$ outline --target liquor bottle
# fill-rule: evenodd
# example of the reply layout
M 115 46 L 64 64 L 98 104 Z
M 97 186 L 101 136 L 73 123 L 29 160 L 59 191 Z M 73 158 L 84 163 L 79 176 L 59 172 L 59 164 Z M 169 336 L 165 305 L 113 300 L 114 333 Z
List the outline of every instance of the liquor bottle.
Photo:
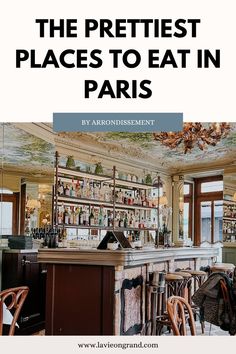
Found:
M 139 228 L 144 228 L 144 218 L 142 217 L 139 224 Z
M 147 221 L 147 228 L 152 228 L 152 224 L 151 217 L 149 217 Z
M 131 214 L 130 217 L 129 223 L 129 227 L 133 228 L 134 226 L 134 221 L 133 214 Z
M 118 202 L 119 194 L 119 193 L 116 189 L 115 191 L 115 202 Z
M 118 203 L 122 203 L 123 201 L 123 194 L 121 190 L 121 188 L 118 193 L 117 203 L 118 201 Z
M 124 222 L 124 228 L 127 228 L 128 226 L 128 220 L 127 213 L 125 213 Z
M 68 184 L 67 183 L 65 190 L 66 191 L 64 191 L 66 196 L 70 196 L 70 188 Z
M 118 220 L 117 216 L 117 214 L 114 219 L 114 227 L 119 227 L 119 225 L 120 217 Z
M 152 228 L 156 229 L 157 227 L 157 223 L 155 218 L 153 218 L 152 227 Z
M 64 193 L 64 189 L 61 179 L 59 179 L 58 184 L 58 195 L 63 195 Z
M 108 219 L 106 213 L 103 218 L 103 225 L 104 227 L 108 227 Z
M 143 221 L 143 227 L 146 228 L 147 228 L 147 220 L 145 218 Z
M 83 225 L 83 212 L 82 207 L 80 207 L 79 216 L 79 225 Z
M 97 183 L 94 188 L 94 198 L 95 200 L 99 200 L 99 192 L 100 194 L 99 186 Z
M 91 211 L 89 217 L 89 224 L 90 226 L 94 226 L 95 225 L 94 212 L 94 208 L 91 208 Z
M 153 198 L 151 194 L 150 193 L 147 199 L 147 204 L 149 207 L 153 207 Z
M 124 220 L 122 214 L 120 217 L 119 223 L 119 227 L 124 228 Z
M 81 196 L 81 189 L 80 182 L 81 181 L 77 180 L 75 186 L 75 196 L 78 198 L 82 197 Z
M 90 184 L 89 180 L 87 180 L 86 185 L 86 198 L 89 199 L 91 198 L 91 193 Z
M 72 185 L 70 192 L 71 196 L 74 197 L 76 196 L 76 193 L 74 185 Z
M 123 199 L 124 204 L 127 205 L 128 203 L 128 194 L 129 193 L 125 192 Z
M 69 223 L 69 217 L 68 208 L 65 208 L 64 215 L 64 224 L 68 225 Z
M 76 206 L 74 214 L 74 223 L 75 225 L 79 225 L 79 210 Z
M 94 184 L 92 179 L 89 184 L 89 189 L 88 198 L 91 199 L 95 199 L 94 194 Z
M 139 228 L 139 220 L 137 215 L 135 218 L 134 224 L 134 228 Z
M 147 200 L 145 196 L 142 201 L 142 206 L 146 207 L 147 205 Z
M 101 226 L 103 226 L 104 217 L 104 213 L 102 205 L 99 209 L 98 221 L 98 225 Z
M 134 199 L 132 195 L 132 193 L 129 194 L 128 203 L 129 205 L 133 205 L 134 203 Z
M 99 210 L 96 208 L 94 208 L 94 226 L 98 226 L 99 224 Z
M 112 227 L 113 225 L 113 217 L 111 211 L 108 211 L 108 227 Z
M 113 201 L 113 192 L 112 187 L 111 189 L 107 183 L 105 186 L 105 195 L 104 197 L 107 202 L 109 202 Z
M 72 224 L 73 222 L 73 220 L 72 211 L 70 207 L 68 207 L 68 224 Z
M 63 224 L 64 209 L 64 205 L 62 204 L 63 205 L 59 207 L 58 212 L 58 224 Z
M 88 208 L 85 208 L 83 220 L 83 224 L 86 226 L 90 225 L 89 224 L 89 212 Z
M 84 178 L 81 182 L 81 198 L 85 198 L 85 183 Z
M 48 247 L 49 243 L 49 235 L 50 234 L 46 233 L 44 239 L 43 247 L 44 245 L 44 247 Z

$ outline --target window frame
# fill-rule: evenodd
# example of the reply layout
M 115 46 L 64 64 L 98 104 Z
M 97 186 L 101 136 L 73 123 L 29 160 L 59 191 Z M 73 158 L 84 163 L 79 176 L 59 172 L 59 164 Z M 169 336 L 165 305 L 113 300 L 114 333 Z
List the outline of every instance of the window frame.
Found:
M 194 181 L 195 185 L 194 204 L 195 211 L 194 216 L 194 233 L 195 237 L 194 238 L 195 242 L 194 244 L 198 246 L 203 242 L 201 239 L 201 202 L 206 201 L 210 201 L 211 203 L 211 243 L 215 243 L 214 236 L 214 201 L 221 200 L 223 201 L 223 191 L 213 192 L 201 192 L 201 184 L 205 182 L 212 182 L 216 181 L 223 180 L 223 175 L 219 175 L 217 176 L 199 178 L 195 178 Z M 215 241 L 218 242 L 220 241 Z
M 0 197 L 0 202 L 9 202 L 13 204 L 12 213 L 13 213 L 12 218 L 12 235 L 18 235 L 19 214 L 19 207 L 18 209 L 19 201 L 19 194 L 17 191 L 15 194 L 15 192 L 12 194 L 1 194 Z
M 185 181 L 184 180 L 184 185 L 189 185 L 189 194 L 184 194 L 184 203 L 189 203 L 188 223 L 189 227 L 188 226 L 189 233 L 188 237 L 192 240 L 193 240 L 193 185 L 194 187 L 193 183 L 192 183 Z

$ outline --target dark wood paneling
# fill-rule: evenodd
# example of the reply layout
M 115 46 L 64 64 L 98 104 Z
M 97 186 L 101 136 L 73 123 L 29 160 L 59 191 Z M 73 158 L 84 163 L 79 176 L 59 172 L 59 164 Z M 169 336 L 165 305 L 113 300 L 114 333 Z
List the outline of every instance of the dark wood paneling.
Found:
M 102 320 L 102 334 L 105 335 L 113 335 L 114 317 L 114 284 L 115 280 L 114 279 L 115 275 L 114 268 L 112 267 L 103 267 L 102 270 L 103 274 L 102 279 L 102 315 L 103 313 Z
M 102 335 L 113 334 L 113 308 L 114 286 L 114 271 L 113 267 L 78 265 L 47 265 L 48 275 L 47 281 L 46 330 L 46 335 Z
M 22 308 L 18 322 L 21 329 L 16 331 L 16 334 L 31 334 L 39 330 L 44 328 L 45 314 L 45 297 L 46 275 L 45 270 L 37 261 L 37 253 L 3 253 L 2 276 L 2 288 L 5 289 L 20 286 L 28 286 L 30 290 L 25 302 Z
M 46 265 L 47 273 L 46 292 L 46 304 L 45 323 L 45 330 L 46 334 L 53 334 L 53 325 L 54 319 L 53 315 L 54 305 L 53 307 L 54 298 L 53 294 L 54 288 L 54 267 L 51 263 Z

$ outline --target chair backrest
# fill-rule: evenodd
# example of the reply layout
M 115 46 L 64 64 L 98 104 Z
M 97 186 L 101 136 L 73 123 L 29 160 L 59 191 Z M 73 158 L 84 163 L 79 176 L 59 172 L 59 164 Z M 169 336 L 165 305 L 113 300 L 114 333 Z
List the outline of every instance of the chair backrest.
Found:
M 187 330 L 186 321 L 188 322 L 190 329 L 191 335 L 196 335 L 196 330 L 194 318 L 193 313 L 191 307 L 187 301 L 183 298 L 178 296 L 171 296 L 167 301 L 167 310 L 169 319 L 171 323 L 171 327 L 173 331 L 173 334 L 179 336 L 183 335 L 183 336 L 187 335 Z
M 29 288 L 25 286 L 20 286 L 22 287 L 11 288 L 4 290 L 0 292 L 0 335 L 2 335 L 3 331 L 3 312 L 7 310 L 11 310 L 12 316 L 12 320 L 10 326 L 9 333 L 7 334 L 12 335 L 14 335 L 15 329 L 16 324 L 22 307 L 25 300 L 29 291 Z M 4 309 L 4 304 L 6 305 L 5 310 Z

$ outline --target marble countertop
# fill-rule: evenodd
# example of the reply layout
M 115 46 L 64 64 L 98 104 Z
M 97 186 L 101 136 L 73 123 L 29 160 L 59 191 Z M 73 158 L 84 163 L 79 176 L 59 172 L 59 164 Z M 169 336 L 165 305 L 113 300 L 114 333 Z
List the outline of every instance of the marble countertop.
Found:
M 218 256 L 219 252 L 219 249 L 215 247 L 182 247 L 178 248 L 159 249 L 151 248 L 145 248 L 137 250 L 135 249 L 121 249 L 113 251 L 109 250 L 85 249 L 72 248 L 42 249 L 38 249 L 38 261 L 42 263 L 67 264 L 82 264 L 95 265 L 126 266 L 130 266 L 167 261 L 173 259 L 185 259 L 208 258 Z

